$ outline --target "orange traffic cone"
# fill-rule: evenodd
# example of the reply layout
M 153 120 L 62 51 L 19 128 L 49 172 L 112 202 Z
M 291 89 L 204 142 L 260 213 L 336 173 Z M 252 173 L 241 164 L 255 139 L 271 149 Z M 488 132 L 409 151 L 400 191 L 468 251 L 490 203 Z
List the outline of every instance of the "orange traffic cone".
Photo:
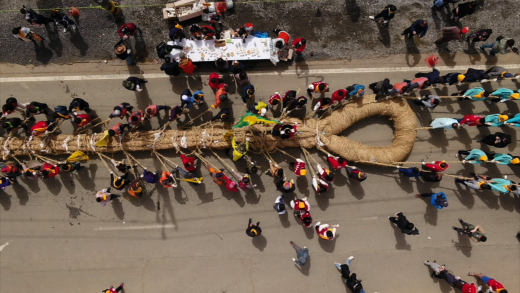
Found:
M 73 6 L 70 8 L 72 9 L 67 12 L 74 17 L 76 17 L 80 15 L 80 11 L 75 7 Z
M 437 64 L 438 64 L 439 57 L 435 57 L 435 55 L 432 55 L 428 57 L 425 60 L 426 64 L 431 68 L 433 67 Z

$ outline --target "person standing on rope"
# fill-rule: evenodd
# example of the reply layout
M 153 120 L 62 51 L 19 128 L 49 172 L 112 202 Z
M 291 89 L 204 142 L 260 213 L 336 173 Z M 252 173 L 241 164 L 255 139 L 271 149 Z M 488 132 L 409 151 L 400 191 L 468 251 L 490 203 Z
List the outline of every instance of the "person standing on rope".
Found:
M 211 105 L 211 108 L 214 109 L 218 107 L 223 102 L 227 101 L 228 99 L 227 90 L 227 86 L 222 86 L 224 87 L 219 88 L 216 93 L 215 96 L 215 104 Z
M 396 224 L 403 234 L 412 235 L 419 235 L 419 231 L 418 230 L 414 225 L 413 223 L 409 222 L 402 212 L 398 212 L 392 217 L 388 217 L 389 220 L 394 224 Z
M 442 161 L 432 161 L 431 163 L 427 163 L 423 160 L 421 160 L 421 162 L 422 166 L 423 166 L 429 170 L 431 170 L 437 172 L 441 172 L 446 171 L 449 167 L 449 165 L 444 160 Z
M 330 226 L 329 224 L 321 224 L 321 222 L 317 222 L 315 225 L 315 229 L 319 237 L 324 240 L 334 240 L 336 235 L 337 228 L 339 228 L 338 224 Z
M 250 218 L 248 222 L 248 226 L 246 230 L 246 234 L 250 237 L 255 237 L 261 235 L 262 231 L 262 230 L 259 225 L 260 225 L 260 222 L 254 223 L 253 222 L 251 218 Z
M 465 178 L 462 176 L 457 177 L 459 178 L 455 178 L 455 183 L 460 183 L 470 188 L 470 189 L 479 190 L 491 190 L 491 186 L 489 184 L 492 180 L 492 178 L 484 175 L 476 175 L 472 178 Z
M 419 168 L 415 167 L 405 168 L 400 167 L 402 166 L 397 166 L 398 171 L 401 176 L 413 178 L 414 176 L 415 178 L 420 176 L 420 172 Z
M 330 154 L 327 154 L 327 159 L 332 169 L 339 170 L 343 169 L 344 168 L 348 165 L 347 161 L 342 158 L 338 156 L 334 156 Z
M 427 198 L 427 197 L 431 198 L 431 204 L 438 209 L 442 209 L 446 207 L 448 207 L 448 201 L 446 196 L 444 192 L 439 192 L 441 193 L 426 193 L 416 194 L 415 196 L 418 198 Z
M 243 88 L 242 95 L 242 100 L 244 103 L 244 105 L 247 105 L 247 102 L 254 97 L 255 93 L 255 87 L 252 85 L 248 85 Z
M 304 176 L 306 176 L 307 172 L 306 165 L 305 161 L 304 161 L 300 159 L 295 159 L 295 162 L 290 162 L 290 166 L 293 168 L 293 172 L 295 173 L 297 177 Z
M 236 178 L 237 178 L 239 182 L 238 183 L 239 187 L 243 190 L 249 189 L 253 189 L 257 187 L 257 185 L 252 183 L 250 176 L 247 174 L 243 175 L 237 172 L 233 169 L 231 171 L 235 177 Z
M 113 200 L 113 199 L 121 197 L 121 195 L 112 194 L 110 191 L 111 191 L 111 188 L 109 187 L 96 192 L 96 201 L 100 203 L 103 207 L 105 207 L 107 202 Z
M 232 142 L 232 146 L 233 150 L 232 154 L 233 158 L 233 161 L 237 161 L 243 157 L 248 151 L 249 150 L 249 146 L 250 138 L 246 138 L 246 142 L 245 143 L 243 142 L 237 144 L 235 135 L 234 137 L 233 135 Z
M 440 182 L 442 179 L 443 174 L 439 173 L 432 171 L 425 171 L 421 170 L 419 173 L 421 178 L 426 182 Z
M 311 184 L 316 193 L 320 194 L 325 192 L 329 189 L 329 185 L 328 183 L 317 176 L 315 175 L 313 175 L 312 182 Z
M 428 108 L 433 109 L 439 105 L 440 104 L 440 100 L 439 96 L 433 95 L 425 95 L 425 96 L 414 99 L 413 102 L 417 105 Z
M 159 181 L 159 177 L 156 172 L 150 172 L 146 169 L 148 168 L 144 168 L 143 175 L 142 173 L 141 178 L 144 178 L 145 182 L 149 183 L 150 184 L 154 184 L 158 182 Z
M 280 180 L 275 184 L 277 189 L 278 190 L 285 193 L 290 193 L 294 191 L 295 189 L 295 187 L 294 180 L 290 179 L 292 180 L 282 179 L 284 180 Z
M 129 103 L 125 102 L 122 103 L 114 107 L 112 112 L 109 116 L 110 120 L 111 119 L 118 117 L 121 119 L 122 119 L 129 116 L 133 108 Z
M 461 128 L 461 124 L 458 122 L 463 120 L 464 119 L 457 120 L 459 119 L 449 118 L 437 118 L 432 121 L 430 125 L 433 129 L 437 129 L 441 128 L 446 129 L 457 129 Z
M 284 195 L 280 195 L 275 199 L 275 203 L 273 207 L 277 213 L 281 215 L 286 214 L 286 208 L 284 200 Z
M 111 187 L 115 188 L 117 190 L 123 190 L 128 183 L 127 178 L 128 180 L 128 173 L 126 173 L 121 176 L 115 176 L 113 172 L 109 172 L 111 173 Z
M 167 171 L 163 171 L 159 180 L 162 186 L 166 188 L 170 188 L 177 187 L 177 186 L 173 177 L 172 173 L 171 173 Z
M 462 163 L 480 164 L 485 163 L 489 160 L 489 158 L 491 155 L 481 150 L 477 149 L 474 149 L 470 150 L 460 150 L 456 153 L 455 157 L 458 158 L 462 156 L 465 156 L 462 161 Z
M 496 132 L 495 134 L 491 134 L 483 137 L 477 141 L 485 144 L 491 146 L 499 148 L 503 148 L 510 144 L 512 141 L 512 136 L 501 132 Z
M 310 98 L 313 98 L 313 94 L 315 93 L 322 94 L 328 91 L 329 91 L 329 87 L 327 83 L 319 81 L 320 82 L 315 82 L 311 83 L 308 87 L 307 92 Z
M 368 176 L 367 175 L 364 171 L 357 167 L 353 166 L 346 166 L 345 168 L 347 172 L 348 177 L 353 179 L 359 182 L 362 182 L 366 180 Z
M 270 160 L 269 161 L 269 165 L 270 165 L 269 169 L 265 171 L 265 174 L 274 178 L 282 179 L 285 180 L 285 176 L 284 173 L 283 168 L 272 162 L 274 161 Z
M 170 106 L 162 105 L 149 105 L 145 110 L 146 119 L 150 119 L 159 115 L 159 111 L 164 110 L 165 114 L 168 115 L 168 111 L 172 108 Z
M 456 231 L 462 234 L 466 234 L 472 241 L 477 242 L 486 242 L 487 238 L 484 231 L 480 225 L 475 225 L 477 226 L 464 222 L 460 217 L 458 220 L 461 224 L 463 228 L 462 229 L 454 226 L 451 228 Z
M 142 193 L 143 191 L 140 180 L 136 179 L 134 179 L 131 183 L 127 191 L 130 195 L 139 199 L 142 197 Z

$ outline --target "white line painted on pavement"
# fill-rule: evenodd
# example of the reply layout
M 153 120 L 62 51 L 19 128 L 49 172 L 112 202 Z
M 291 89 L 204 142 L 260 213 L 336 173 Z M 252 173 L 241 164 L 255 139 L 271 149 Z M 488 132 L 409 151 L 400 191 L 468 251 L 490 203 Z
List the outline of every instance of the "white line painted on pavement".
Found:
M 6 242 L 6 243 L 0 246 L 0 252 L 2 252 L 5 247 L 9 245 L 9 242 Z
M 163 225 L 157 224 L 155 225 L 143 225 L 137 226 L 117 227 L 103 227 L 97 228 L 94 230 L 99 231 L 108 231 L 127 230 L 137 230 L 154 229 L 173 228 L 176 226 L 172 224 L 169 224 Z
M 376 216 L 372 217 L 366 217 L 362 219 L 364 220 L 375 220 L 379 218 Z
M 294 70 L 288 70 L 277 72 L 275 67 L 272 71 L 247 72 L 249 76 L 262 76 L 275 75 L 279 76 L 284 75 L 305 75 L 310 76 L 322 74 L 337 74 L 360 73 L 402 72 L 420 72 L 425 71 L 427 72 L 431 70 L 429 67 L 423 66 L 425 67 L 397 67 L 375 68 L 348 68 L 326 69 Z M 126 74 L 92 75 L 70 76 L 50 76 L 28 77 L 16 77 L 0 78 L 0 83 L 27 82 L 65 81 L 105 80 L 125 79 L 132 74 Z M 447 66 L 436 66 L 435 68 L 441 71 L 464 71 L 469 67 L 476 69 L 482 70 L 490 68 L 490 66 L 482 65 L 473 65 L 469 66 L 455 66 L 451 67 Z M 146 79 L 165 78 L 169 78 L 168 75 L 161 73 L 156 73 L 152 74 L 143 74 L 142 77 Z M 519 64 L 500 65 L 507 69 L 513 69 L 520 68 Z

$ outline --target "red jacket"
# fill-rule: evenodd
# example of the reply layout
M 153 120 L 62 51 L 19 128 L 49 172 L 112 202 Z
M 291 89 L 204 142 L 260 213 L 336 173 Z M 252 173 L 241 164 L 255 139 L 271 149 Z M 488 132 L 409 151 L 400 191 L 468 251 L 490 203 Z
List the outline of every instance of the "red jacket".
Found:
M 284 45 L 289 43 L 290 37 L 291 36 L 287 33 L 288 32 L 282 31 L 278 33 L 278 38 L 279 38 L 283 39 L 284 43 Z
M 43 134 L 47 129 L 48 127 L 48 123 L 45 121 L 38 121 L 31 129 L 31 135 L 36 136 Z
M 76 116 L 82 120 L 77 126 L 80 127 L 82 127 L 89 124 L 90 123 L 92 119 L 90 115 L 84 114 L 80 114 Z
M 274 106 L 278 104 L 281 100 L 281 97 L 279 93 L 276 93 L 272 95 L 271 96 L 268 101 L 268 104 L 272 106 Z
M 470 283 L 466 283 L 462 286 L 461 291 L 464 293 L 477 293 L 477 289 L 474 283 L 468 284 Z
M 339 103 L 343 102 L 347 96 L 348 92 L 345 89 L 341 89 L 336 91 L 332 94 L 331 101 L 332 104 L 337 101 Z M 342 94 L 342 96 L 341 96 L 337 94 L 341 92 Z
M 446 166 L 445 168 L 441 168 L 440 165 L 442 162 L 443 161 L 435 161 L 435 163 L 433 164 L 425 164 L 425 167 L 429 168 L 429 169 L 434 171 L 437 172 L 441 172 L 446 170 L 450 167 L 449 166 L 446 162 Z
M 307 44 L 303 45 L 300 45 L 297 49 L 295 48 L 295 52 L 298 53 L 302 53 L 306 48 Z M 300 41 L 301 41 L 305 38 L 298 38 L 294 40 L 292 44 L 293 47 L 296 47 L 296 45 L 298 45 Z
M 234 181 L 229 178 L 224 174 L 223 173 L 223 177 L 225 182 L 225 186 L 227 190 L 233 192 L 237 192 L 239 191 L 237 186 L 238 186 Z
M 408 85 L 407 84 L 406 82 L 402 82 L 398 83 L 394 84 L 394 85 L 393 89 L 397 90 L 399 94 L 403 93 L 403 88 Z
M 418 77 L 420 78 L 416 78 L 411 81 L 411 83 L 417 83 L 419 84 L 419 88 L 423 88 L 424 82 L 428 81 L 428 78 L 424 77 Z
M 196 68 L 191 59 L 188 59 L 188 61 L 183 62 L 183 60 L 181 60 L 180 65 L 179 65 L 183 71 L 187 74 L 192 74 L 195 70 Z
M 215 103 L 213 106 L 212 104 L 212 108 L 218 108 L 221 103 L 220 96 L 228 93 L 226 91 L 223 87 L 217 90 L 215 97 Z
M 48 177 L 51 178 L 57 176 L 60 172 L 60 171 L 57 165 L 50 164 L 46 162 L 43 166 L 42 169 L 43 170 L 48 170 L 49 172 L 49 173 Z
M 332 156 L 328 156 L 328 162 L 329 162 L 332 169 L 341 169 L 347 166 L 347 161 L 343 161 L 343 164 L 340 164 L 337 159 Z
M 304 161 L 297 159 L 297 160 L 294 165 L 294 169 L 293 170 L 297 176 L 305 176 L 307 172 L 305 168 L 306 167 L 306 163 Z M 304 174 L 302 174 L 302 171 L 304 171 Z
M 466 124 L 469 126 L 474 126 L 478 125 L 475 123 L 482 118 L 484 118 L 483 117 L 476 115 L 465 115 L 463 118 L 462 122 L 461 120 L 460 123 L 461 125 Z
M 313 92 L 320 93 L 321 93 L 318 88 L 320 84 L 324 84 L 325 86 L 324 90 L 322 91 L 325 92 L 328 88 L 328 84 L 324 82 L 313 82 L 312 84 L 313 88 Z
M 118 33 L 122 39 L 125 35 L 122 32 L 123 28 L 126 28 L 127 30 L 127 35 L 134 36 L 137 31 L 137 26 L 133 23 L 128 23 L 124 24 L 119 28 Z
M 185 168 L 188 172 L 192 172 L 196 170 L 195 161 L 196 160 L 192 157 L 187 157 L 183 154 L 181 154 L 181 159 Z
M 211 89 L 216 90 L 217 90 L 221 87 L 220 84 L 220 78 L 219 74 L 215 73 L 212 73 L 209 77 L 209 81 L 208 83 Z M 211 79 L 216 79 L 216 82 L 214 83 L 212 83 Z
M 310 209 L 310 208 L 307 201 L 301 200 L 294 200 L 294 210 L 297 211 L 309 211 Z M 302 208 L 300 208 L 300 203 L 301 203 L 305 206 Z

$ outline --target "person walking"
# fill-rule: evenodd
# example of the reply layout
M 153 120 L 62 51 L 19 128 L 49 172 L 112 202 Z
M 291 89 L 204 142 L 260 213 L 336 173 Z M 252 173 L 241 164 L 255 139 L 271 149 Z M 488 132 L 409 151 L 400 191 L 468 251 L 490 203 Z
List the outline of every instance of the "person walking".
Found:
M 471 15 L 475 12 L 476 6 L 476 1 L 469 1 L 471 2 L 466 2 L 458 5 L 457 8 L 452 9 L 452 19 L 458 18 L 459 19 L 469 15 Z
M 503 148 L 507 146 L 512 142 L 512 136 L 501 132 L 496 132 L 495 134 L 491 134 L 483 137 L 477 141 L 485 144 L 491 146 L 499 148 Z
M 319 237 L 324 240 L 334 240 L 336 235 L 336 231 L 339 226 L 338 224 L 330 226 L 329 224 L 321 224 L 321 222 L 317 222 L 315 225 L 315 229 Z
M 489 38 L 493 31 L 491 30 L 493 29 L 482 29 L 478 31 L 469 35 L 466 40 L 469 42 L 471 41 L 471 43 L 480 42 L 485 42 Z
M 380 18 L 379 23 L 386 24 L 388 24 L 390 20 L 394 18 L 396 10 L 397 10 L 396 6 L 395 6 L 391 4 L 386 6 L 385 6 L 383 10 L 378 14 L 374 16 L 369 16 L 369 19 L 376 21 Z
M 425 20 L 419 19 L 413 23 L 410 27 L 404 30 L 401 34 L 402 35 L 411 39 L 415 36 L 415 37 L 422 38 L 424 37 L 428 30 L 428 22 Z
M 452 229 L 462 234 L 466 234 L 472 241 L 477 242 L 485 242 L 487 241 L 487 237 L 485 236 L 485 232 L 480 225 L 475 225 L 465 222 L 460 218 L 457 220 L 461 223 L 462 227 L 463 228 L 460 228 L 453 226 Z
M 419 231 L 418 230 L 414 225 L 414 224 L 408 221 L 406 217 L 402 212 L 398 212 L 392 217 L 388 217 L 389 221 L 394 224 L 399 228 L 400 228 L 401 232 L 408 235 L 419 235 Z
M 135 65 L 132 60 L 131 55 L 131 49 L 127 49 L 125 45 L 123 44 L 124 40 L 122 39 L 114 46 L 114 50 L 117 57 L 118 58 L 126 61 L 128 66 L 130 66 Z
M 136 77 L 129 77 L 122 83 L 125 88 L 132 91 L 142 91 L 144 87 L 144 84 L 148 82 L 147 80 Z
M 246 230 L 246 234 L 250 237 L 255 237 L 261 235 L 262 231 L 262 230 L 259 225 L 260 225 L 260 222 L 254 223 L 253 222 L 251 218 L 249 218 L 248 226 Z
M 141 33 L 141 29 L 133 23 L 127 23 L 122 25 L 121 25 L 117 32 L 122 39 L 127 39 L 128 37 L 137 35 L 137 32 Z
M 296 244 L 292 241 L 290 241 L 290 243 L 295 250 L 297 254 L 297 258 L 292 258 L 292 261 L 301 266 L 305 265 L 309 256 L 309 251 L 307 247 L 305 245 L 302 250 L 302 248 L 301 248 Z
M 485 54 L 486 53 L 485 49 L 491 49 L 489 53 L 493 56 L 496 56 L 496 54 L 506 54 L 512 52 L 518 53 L 518 49 L 513 47 L 515 43 L 515 41 L 514 40 L 510 38 L 506 38 L 502 36 L 500 36 L 496 38 L 495 42 L 483 45 L 479 47 L 477 47 L 480 52 Z
M 301 55 L 304 51 L 306 48 L 307 44 L 307 40 L 304 38 L 296 38 L 292 43 L 292 47 L 295 51 L 297 55 Z
M 414 103 L 419 106 L 432 109 L 436 108 L 440 103 L 440 99 L 439 96 L 433 95 L 426 95 L 422 97 L 419 97 L 413 100 Z
M 27 7 L 23 4 L 21 10 L 20 8 L 20 13 L 24 14 L 25 16 L 26 21 L 31 25 L 33 25 L 37 24 L 41 26 L 43 25 L 54 21 L 53 19 L 42 15 L 37 13 L 32 9 Z
M 111 187 L 108 187 L 97 192 L 96 197 L 96 201 L 100 203 L 103 207 L 105 207 L 107 202 L 113 200 L 113 199 L 121 197 L 121 195 L 112 194 L 110 191 L 111 191 Z
M 164 58 L 165 62 L 161 65 L 160 70 L 163 71 L 164 71 L 164 73 L 170 76 L 178 76 L 181 72 L 180 68 L 179 67 L 179 63 L 169 57 L 166 57 Z
M 468 272 L 468 276 L 473 276 L 483 281 L 489 287 L 488 291 L 489 293 L 489 289 L 490 289 L 498 293 L 508 293 L 508 292 L 503 285 L 494 279 L 490 277 L 483 275 L 482 273 L 478 274 L 470 272 L 469 274 Z M 480 293 L 482 290 L 482 286 L 481 287 L 480 285 L 478 289 Z
M 102 293 L 115 293 L 119 292 L 123 289 L 124 285 L 124 283 L 122 283 L 116 288 L 115 288 L 112 286 L 108 289 L 103 290 Z
M 428 198 L 432 199 L 430 201 L 432 205 L 438 209 L 442 209 L 446 207 L 448 207 L 448 201 L 446 196 L 444 192 L 439 192 L 441 193 L 428 193 L 416 194 L 417 199 L 418 198 Z
M 75 23 L 69 17 L 62 13 L 58 10 L 53 10 L 51 14 L 52 19 L 53 19 L 56 26 L 59 24 L 63 26 L 64 28 L 63 32 L 67 32 L 69 26 L 73 29 L 71 30 L 76 30 L 77 28 Z
M 438 45 L 447 42 L 455 40 L 461 40 L 465 34 L 469 31 L 469 27 L 464 27 L 463 29 L 459 29 L 459 28 L 455 26 L 450 26 L 452 27 L 446 27 L 441 29 L 443 36 L 435 41 L 434 43 Z
M 350 269 L 350 264 L 353 259 L 354 259 L 354 256 L 350 256 L 346 261 L 345 264 L 335 263 L 337 262 L 334 263 L 336 267 L 341 273 L 342 278 L 344 279 L 345 283 L 350 290 L 354 293 L 365 293 L 365 292 L 361 283 L 361 280 L 358 280 L 357 277 L 356 273 L 352 273 Z
M 26 27 L 17 27 L 12 29 L 12 33 L 14 37 L 21 41 L 29 41 L 38 42 L 41 44 L 45 38 L 31 31 L 31 29 Z
M 273 207 L 280 215 L 286 214 L 286 206 L 284 200 L 284 195 L 280 195 L 275 199 L 275 203 Z

